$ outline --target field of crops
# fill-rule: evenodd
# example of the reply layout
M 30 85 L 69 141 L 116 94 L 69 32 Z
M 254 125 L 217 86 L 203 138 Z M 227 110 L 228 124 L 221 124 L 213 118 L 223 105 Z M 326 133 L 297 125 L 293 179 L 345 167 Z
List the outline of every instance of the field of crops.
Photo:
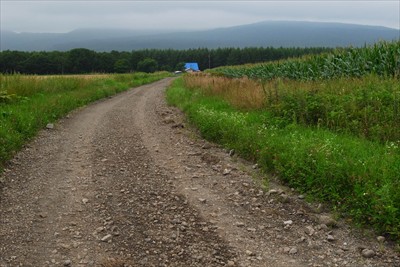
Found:
M 332 53 L 320 55 L 315 55 L 302 58 L 264 64 L 259 64 L 243 66 L 223 67 L 214 69 L 210 72 L 232 78 L 238 78 L 246 76 L 252 79 L 270 80 L 276 78 L 284 78 L 309 81 L 310 80 L 317 80 L 332 79 L 342 77 L 361 77 L 368 74 L 374 74 L 385 77 L 390 76 L 392 77 L 400 75 L 400 41 L 395 42 L 381 42 L 369 47 L 346 49 L 339 49 Z
M 168 93 L 169 101 L 186 111 L 191 122 L 195 124 L 205 137 L 237 151 L 242 156 L 255 161 L 266 170 L 275 174 L 286 183 L 313 198 L 324 201 L 351 221 L 372 226 L 381 233 L 390 235 L 400 242 L 400 72 L 400 42 L 391 42 L 358 49 L 338 50 L 334 53 L 266 64 L 218 68 L 204 74 L 184 76 Z

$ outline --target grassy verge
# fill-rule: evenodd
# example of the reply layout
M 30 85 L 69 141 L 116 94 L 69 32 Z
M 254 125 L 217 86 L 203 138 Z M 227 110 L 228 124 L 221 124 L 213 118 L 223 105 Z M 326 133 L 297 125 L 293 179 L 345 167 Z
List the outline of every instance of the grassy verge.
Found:
M 137 73 L 135 74 L 105 75 L 43 76 L 5 75 L 0 75 L 0 171 L 5 162 L 31 138 L 48 123 L 56 120 L 64 116 L 72 110 L 85 105 L 96 100 L 110 96 L 133 87 L 159 80 L 167 76 L 169 73 L 161 73 L 151 74 Z
M 206 74 L 185 76 L 185 85 L 189 88 L 198 89 L 209 95 L 220 96 L 237 108 L 243 110 L 266 109 L 286 122 L 328 129 L 340 133 L 344 133 L 383 143 L 392 142 L 400 144 L 400 83 L 398 78 L 383 78 L 376 75 L 368 75 L 362 78 L 342 78 L 333 80 L 317 81 L 308 81 L 286 80 L 279 79 L 261 82 L 245 78 L 235 79 L 211 76 Z
M 308 127 L 293 123 L 282 123 L 282 119 L 267 111 L 239 111 L 219 97 L 208 96 L 198 90 L 190 90 L 184 87 L 183 80 L 179 79 L 175 81 L 171 88 L 167 92 L 167 99 L 170 104 L 175 105 L 185 111 L 191 123 L 197 126 L 204 137 L 208 139 L 234 149 L 244 157 L 258 162 L 261 167 L 271 172 L 275 172 L 284 182 L 313 197 L 331 204 L 334 208 L 355 222 L 372 226 L 381 233 L 388 234 L 400 241 L 400 148 L 397 144 L 383 145 L 350 135 L 334 133 L 328 130 L 315 127 Z

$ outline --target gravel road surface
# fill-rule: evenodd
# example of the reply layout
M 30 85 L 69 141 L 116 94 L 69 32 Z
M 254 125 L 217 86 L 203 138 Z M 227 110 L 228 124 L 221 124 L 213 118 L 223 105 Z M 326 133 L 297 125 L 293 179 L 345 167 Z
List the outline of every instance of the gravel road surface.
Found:
M 256 166 L 237 157 L 234 153 L 202 140 L 186 122 L 182 113 L 175 108 L 167 106 L 164 99 L 165 89 L 173 79 L 169 78 L 152 84 L 133 89 L 109 99 L 98 102 L 76 111 L 56 123 L 54 129 L 46 129 L 10 161 L 0 181 L 0 266 L 92 266 L 111 267 L 134 266 L 290 266 L 400 266 L 399 253 L 389 241 L 372 233 L 361 234 L 327 212 L 322 204 L 308 204 L 301 195 L 277 182 L 273 176 L 267 186 L 261 180 L 262 175 Z

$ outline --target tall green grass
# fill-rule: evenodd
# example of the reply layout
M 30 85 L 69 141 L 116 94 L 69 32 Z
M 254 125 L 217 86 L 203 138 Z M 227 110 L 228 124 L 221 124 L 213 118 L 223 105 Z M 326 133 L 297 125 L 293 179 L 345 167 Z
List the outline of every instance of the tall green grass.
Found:
M 5 162 L 41 129 L 45 127 L 47 123 L 53 122 L 62 117 L 72 110 L 99 99 L 110 96 L 136 86 L 152 82 L 166 77 L 169 73 L 160 73 L 152 74 L 137 73 L 133 74 L 105 75 L 59 76 L 36 76 L 14 75 L 0 75 L 0 171 Z
M 340 133 L 346 133 L 384 144 L 390 142 L 400 143 L 400 81 L 396 78 L 383 78 L 379 76 L 370 74 L 361 78 L 341 78 L 332 80 L 314 81 L 302 81 L 282 79 L 260 82 L 245 78 L 237 79 L 232 79 L 207 75 L 189 75 L 184 77 L 185 84 L 188 88 L 200 90 L 210 95 L 217 95 L 223 98 L 236 107 L 244 110 L 259 109 L 268 110 L 276 116 L 281 118 L 282 122 L 299 124 L 328 129 Z
M 373 75 L 369 75 L 362 78 L 343 78 L 332 80 L 316 82 L 304 82 L 294 83 L 287 81 L 276 81 L 272 88 L 271 84 L 264 87 L 271 96 L 265 103 L 265 108 L 277 116 L 289 122 L 293 122 L 307 126 L 320 127 L 340 133 L 346 133 L 384 144 L 393 142 L 400 145 L 400 81 L 396 78 L 384 78 Z
M 167 98 L 170 104 L 178 106 L 185 111 L 191 123 L 195 124 L 205 138 L 220 143 L 226 147 L 235 149 L 241 156 L 258 162 L 262 168 L 275 173 L 289 185 L 295 187 L 301 192 L 307 193 L 315 198 L 331 204 L 336 209 L 356 222 L 373 226 L 378 232 L 388 234 L 400 241 L 400 151 L 399 144 L 391 143 L 384 145 L 355 137 L 351 135 L 334 133 L 327 130 L 315 127 L 307 127 L 294 123 L 282 122 L 281 118 L 268 111 L 239 111 L 219 97 L 208 96 L 198 90 L 186 89 L 181 79 L 174 82 L 173 86 L 167 90 Z

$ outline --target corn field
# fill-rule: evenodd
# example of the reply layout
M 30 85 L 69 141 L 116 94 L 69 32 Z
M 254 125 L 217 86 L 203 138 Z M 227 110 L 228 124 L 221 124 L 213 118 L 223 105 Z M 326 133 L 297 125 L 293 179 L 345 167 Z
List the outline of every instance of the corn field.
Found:
M 322 80 L 339 78 L 344 77 L 362 77 L 369 74 L 374 74 L 384 77 L 399 77 L 400 73 L 400 41 L 395 41 L 391 42 L 380 42 L 368 47 L 360 48 L 338 49 L 331 53 L 327 54 L 307 56 L 300 59 L 296 59 L 260 64 L 214 68 L 211 73 L 224 76 L 231 78 L 240 78 L 246 76 L 251 79 L 272 80 L 270 79 L 280 78 L 309 81 L 314 80 Z

